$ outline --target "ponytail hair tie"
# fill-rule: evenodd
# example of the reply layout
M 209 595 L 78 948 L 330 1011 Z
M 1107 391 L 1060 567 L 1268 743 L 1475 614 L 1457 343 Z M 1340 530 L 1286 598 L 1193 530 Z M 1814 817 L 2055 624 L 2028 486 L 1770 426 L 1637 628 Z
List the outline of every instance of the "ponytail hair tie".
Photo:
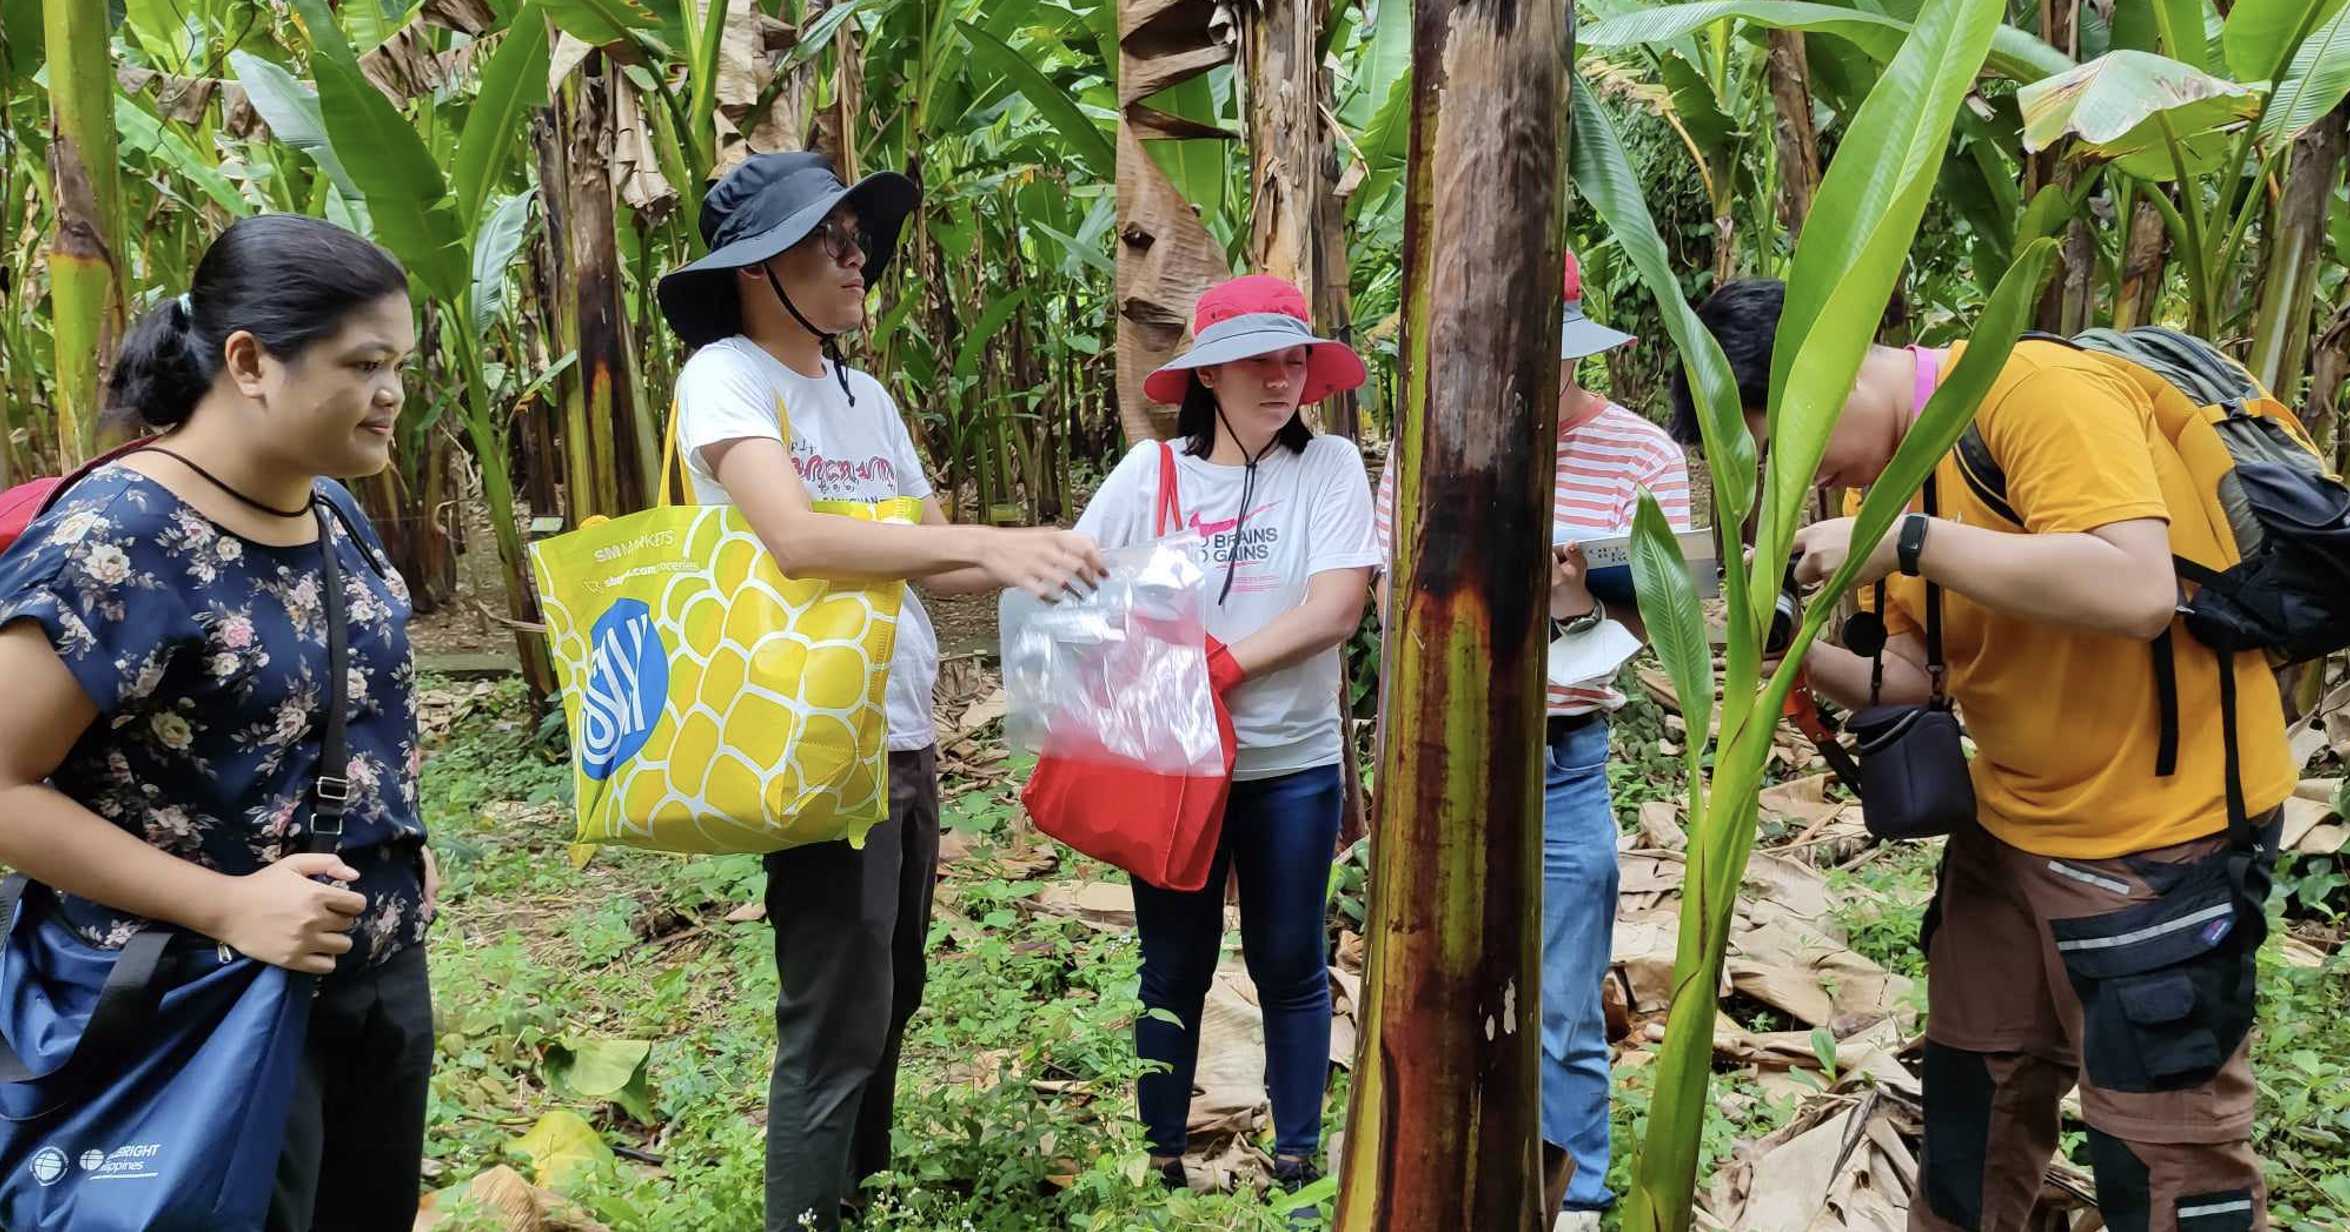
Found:
M 175 301 L 182 324 L 192 326 L 193 322 L 193 312 L 192 297 L 190 293 L 184 292 L 177 296 Z

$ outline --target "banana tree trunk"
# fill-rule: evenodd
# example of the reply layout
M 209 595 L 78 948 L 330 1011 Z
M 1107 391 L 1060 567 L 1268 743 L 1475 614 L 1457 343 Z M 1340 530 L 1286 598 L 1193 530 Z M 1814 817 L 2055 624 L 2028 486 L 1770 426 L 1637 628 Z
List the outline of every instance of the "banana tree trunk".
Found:
M 2076 217 L 2067 224 L 2058 273 L 2039 302 L 2038 329 L 2069 336 L 2088 326 L 2097 251 L 2086 220 Z M 2040 31 L 2043 42 L 2077 57 L 2078 0 L 2040 0 Z M 2095 173 L 2074 160 L 2063 159 L 2058 151 L 2046 151 L 2028 159 L 2025 196 L 2026 201 L 2042 186 L 2055 185 L 2070 191 L 2077 175 Z
M 1219 130 L 1186 122 L 1144 105 L 1143 100 L 1228 62 L 1233 53 L 1214 27 L 1223 6 L 1215 0 L 1118 0 L 1120 113 L 1116 149 L 1117 235 L 1115 250 L 1116 358 L 1119 418 L 1128 443 L 1163 437 L 1173 430 L 1174 408 L 1154 406 L 1142 392 L 1143 379 L 1181 348 L 1198 295 L 1231 273 L 1224 254 L 1189 203 L 1143 146 L 1146 139 L 1230 137 Z
M 611 175 L 616 129 L 610 78 L 616 67 L 597 67 L 598 55 L 562 84 L 557 108 L 562 142 L 561 208 L 567 260 L 559 316 L 570 329 L 570 343 L 577 353 L 574 381 L 566 382 L 566 496 L 573 525 L 593 515 L 617 516 L 647 507 L 658 446 L 636 405 L 634 362 L 622 300 L 622 269 L 615 226 L 615 190 Z
M 1815 129 L 1804 32 L 1798 30 L 1769 30 L 1766 72 L 1777 116 L 1775 139 L 1780 183 L 1779 212 L 1792 248 L 1819 188 L 1821 165 Z
M 1558 365 L 1555 329 L 1572 13 L 1567 0 L 1419 0 L 1415 12 L 1404 261 L 1403 380 L 1388 690 L 1366 965 L 1366 1008 L 1354 1079 L 1337 1217 L 1343 1232 L 1535 1232 L 1541 1220 L 1537 1060 L 1539 1044 L 1540 730 L 1544 709 L 1543 600 Z
M 1321 284 L 1317 274 L 1322 247 L 1316 242 L 1322 186 L 1319 153 L 1330 140 L 1319 113 L 1319 64 L 1316 52 L 1322 5 L 1314 0 L 1264 0 L 1249 9 L 1242 26 L 1241 53 L 1247 89 L 1251 198 L 1251 272 L 1278 276 L 1310 292 Z
M 855 130 L 864 114 L 864 58 L 858 43 L 856 22 L 841 25 L 834 35 L 833 54 L 832 102 L 815 113 L 811 146 L 829 159 L 844 183 L 854 184 L 860 176 Z M 810 6 L 805 20 L 812 23 L 822 10 L 849 0 L 835 0 L 830 4 Z
M 2121 280 L 2114 296 L 2112 328 L 2126 330 L 2152 321 L 2165 282 L 2169 235 L 2159 208 L 2143 199 L 2136 204 L 2125 245 Z M 2142 184 L 2142 192 L 2164 192 L 2159 184 Z
M 1241 52 L 1247 86 L 1251 172 L 1251 271 L 1286 278 L 1308 294 L 1317 328 L 1344 336 L 1351 324 L 1343 214 L 1335 193 L 1338 177 L 1334 135 L 1325 118 L 1329 111 L 1328 78 L 1317 52 L 1328 9 L 1327 0 L 1270 0 L 1252 10 L 1243 28 Z M 1356 432 L 1355 401 L 1350 391 L 1310 411 L 1324 428 L 1352 438 Z
M 2350 295 L 2344 295 L 2344 301 L 2324 327 L 2319 330 L 2311 351 L 2312 378 L 2304 400 L 2298 409 L 2303 423 L 2337 472 L 2344 469 L 2345 455 L 2350 453 L 2350 433 L 2341 432 L 2343 416 L 2350 411 L 2344 400 L 2345 390 L 2350 390 Z
M 2263 233 L 2268 273 L 2261 286 L 2248 366 L 2261 382 L 2287 404 L 2293 404 L 2304 377 L 2303 369 L 2316 303 L 2315 284 L 2320 258 L 2327 244 L 2328 215 L 2342 167 L 2348 111 L 2339 107 L 2296 140 L 2282 197 L 2276 202 Z
M 89 3 L 51 3 L 43 5 L 52 124 L 47 158 L 55 203 L 49 261 L 55 355 L 55 408 L 62 464 L 74 466 L 94 451 L 107 369 L 126 327 L 124 232 L 107 6 Z

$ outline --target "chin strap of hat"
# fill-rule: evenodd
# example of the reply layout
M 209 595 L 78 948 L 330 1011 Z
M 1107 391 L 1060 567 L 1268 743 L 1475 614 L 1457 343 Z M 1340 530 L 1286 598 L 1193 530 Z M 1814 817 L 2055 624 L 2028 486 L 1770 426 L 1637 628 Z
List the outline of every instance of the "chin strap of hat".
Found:
M 1246 459 L 1240 505 L 1231 531 L 1232 537 L 1227 556 L 1227 573 L 1218 596 L 1218 605 L 1222 606 L 1232 590 L 1241 553 L 1242 538 L 1260 462 L 1278 443 L 1281 436 L 1278 432 L 1260 449 L 1251 455 L 1232 427 L 1219 400 L 1217 404 L 1217 415 L 1227 434 Z
M 796 307 L 773 272 L 771 265 L 762 264 L 760 268 L 779 302 L 800 326 L 818 339 L 822 352 L 832 365 L 836 377 L 850 405 L 856 405 L 846 372 L 846 366 L 837 342 L 837 335 L 820 329 L 811 323 Z

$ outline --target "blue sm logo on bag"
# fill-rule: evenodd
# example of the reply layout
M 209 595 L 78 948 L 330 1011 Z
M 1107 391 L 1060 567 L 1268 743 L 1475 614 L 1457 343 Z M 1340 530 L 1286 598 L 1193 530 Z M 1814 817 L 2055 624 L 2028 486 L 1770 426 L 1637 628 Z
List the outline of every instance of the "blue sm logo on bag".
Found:
M 582 692 L 580 748 L 581 768 L 590 778 L 601 782 L 644 748 L 661 719 L 668 693 L 668 655 L 647 603 L 625 597 L 616 601 L 592 627 L 590 668 Z

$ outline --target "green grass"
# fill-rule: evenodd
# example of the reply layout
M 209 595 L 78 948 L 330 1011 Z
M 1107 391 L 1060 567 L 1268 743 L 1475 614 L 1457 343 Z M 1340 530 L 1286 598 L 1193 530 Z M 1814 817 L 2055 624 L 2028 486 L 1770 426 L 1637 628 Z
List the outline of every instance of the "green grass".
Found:
M 431 941 L 440 1039 L 426 1151 L 444 1186 L 504 1162 L 531 1176 L 530 1160 L 512 1145 L 544 1112 L 566 1108 L 589 1120 L 606 1143 L 659 1157 L 659 1167 L 624 1160 L 594 1169 L 568 1188 L 615 1232 L 736 1232 L 758 1226 L 762 1201 L 763 1127 L 776 983 L 771 931 L 763 922 L 725 923 L 726 912 L 762 897 L 765 877 L 755 856 L 683 858 L 607 847 L 582 871 L 569 862 L 568 777 L 534 730 L 517 721 L 519 698 L 504 690 L 463 720 L 428 760 L 423 800 L 447 881 L 442 919 Z M 1149 1228 L 1275 1232 L 1286 1224 L 1258 1194 L 1166 1196 L 1151 1173 L 1132 1106 L 1139 953 L 1132 939 L 1022 908 L 1045 884 L 962 875 L 941 885 L 925 1001 L 905 1045 L 895 1152 L 901 1169 L 875 1181 L 866 1228 L 974 1232 Z M 653 1118 L 641 1123 L 608 1102 L 568 1097 L 553 1087 L 547 1049 L 563 1038 L 648 1041 Z M 947 824 L 991 842 L 1011 813 L 1006 802 L 973 791 L 949 798 Z M 1343 1112 L 1343 1085 L 1329 1105 L 1333 1125 Z M 465 1232 L 480 1222 L 462 1217 L 447 1226 Z
M 568 774 L 509 688 L 486 698 L 430 753 L 422 796 L 448 884 L 431 948 L 441 1036 L 426 1152 L 443 1186 L 502 1162 L 532 1172 L 512 1143 L 546 1112 L 565 1108 L 587 1119 L 605 1143 L 659 1159 L 601 1163 L 568 1186 L 614 1232 L 737 1232 L 758 1226 L 775 978 L 770 929 L 762 922 L 726 923 L 726 912 L 761 898 L 765 876 L 753 856 L 685 858 L 607 848 L 582 870 L 569 861 Z M 978 844 L 941 885 L 925 1002 L 905 1045 L 894 1171 L 875 1182 L 866 1227 L 928 1232 L 1144 1229 L 1280 1232 L 1284 1216 L 1256 1193 L 1166 1196 L 1150 1173 L 1132 1103 L 1139 955 L 1130 935 L 1100 932 L 1026 906 L 1047 882 L 1017 880 L 987 858 L 1009 834 L 1016 807 L 1001 792 L 949 782 L 944 823 Z M 2263 961 L 2258 1148 L 2270 1171 L 2274 1224 L 2287 1232 L 2339 1232 L 2350 1227 L 2350 959 L 2316 972 Z M 1831 880 L 1836 917 L 1857 950 L 1890 970 L 1923 976 L 1915 929 L 1934 882 L 1934 847 L 1892 849 Z M 645 1040 L 651 1117 L 640 1121 L 610 1102 L 558 1090 L 547 1053 L 561 1040 Z M 1623 825 L 1633 827 L 1641 801 L 1679 797 L 1680 760 L 1659 754 L 1660 712 L 1637 692 L 1619 721 L 1610 775 Z M 1796 1108 L 1764 1099 L 1750 1074 L 1719 1072 L 1703 1138 L 1703 1172 L 1729 1159 L 1737 1144 L 1783 1126 Z M 1636 1062 L 1616 1069 L 1612 1182 L 1619 1190 L 1646 1117 L 1650 1071 Z M 2342 896 L 2338 866 L 2295 868 L 2274 910 L 2297 921 L 2326 922 Z M 1337 920 L 1359 930 L 1364 877 L 1359 862 L 1337 878 Z M 1329 1131 L 1342 1126 L 1349 1075 L 1338 1069 L 1324 1116 Z M 1109 870 L 1070 859 L 1056 877 L 1111 878 Z M 444 1226 L 458 1232 L 491 1225 L 461 1217 Z

